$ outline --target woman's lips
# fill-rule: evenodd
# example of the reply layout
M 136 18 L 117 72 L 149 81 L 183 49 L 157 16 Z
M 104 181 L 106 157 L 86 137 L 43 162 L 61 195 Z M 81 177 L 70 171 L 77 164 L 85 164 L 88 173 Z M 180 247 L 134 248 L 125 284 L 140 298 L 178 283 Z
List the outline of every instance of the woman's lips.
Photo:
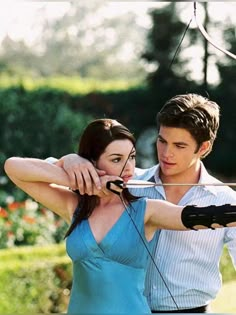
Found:
M 124 182 L 128 182 L 131 178 L 132 179 L 133 176 L 123 176 L 122 178 Z

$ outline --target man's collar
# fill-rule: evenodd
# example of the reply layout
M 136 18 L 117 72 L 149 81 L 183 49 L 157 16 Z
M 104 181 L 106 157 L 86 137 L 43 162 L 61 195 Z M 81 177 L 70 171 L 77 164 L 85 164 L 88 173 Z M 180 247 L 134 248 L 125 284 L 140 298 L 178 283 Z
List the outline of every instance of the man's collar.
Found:
M 201 160 L 200 171 L 200 175 L 199 182 L 197 183 L 204 184 L 204 183 L 213 184 L 219 182 L 219 181 L 208 173 L 202 161 Z M 210 186 L 212 185 L 208 186 L 203 186 L 204 189 L 207 190 L 213 194 L 216 195 L 217 193 L 216 187 L 214 185 Z
M 160 164 L 158 164 L 156 170 L 155 175 L 154 173 L 155 182 L 158 183 L 162 183 L 162 182 L 160 178 Z
M 213 184 L 219 181 L 209 174 L 206 169 L 202 161 L 201 160 L 200 169 L 200 175 L 198 183 L 201 184 L 207 183 L 211 183 Z M 161 179 L 160 178 L 160 166 L 158 163 L 154 177 L 156 183 L 162 183 Z M 217 193 L 215 186 L 211 185 L 213 186 L 202 186 L 201 185 L 202 189 L 207 190 L 213 194 L 216 195 Z

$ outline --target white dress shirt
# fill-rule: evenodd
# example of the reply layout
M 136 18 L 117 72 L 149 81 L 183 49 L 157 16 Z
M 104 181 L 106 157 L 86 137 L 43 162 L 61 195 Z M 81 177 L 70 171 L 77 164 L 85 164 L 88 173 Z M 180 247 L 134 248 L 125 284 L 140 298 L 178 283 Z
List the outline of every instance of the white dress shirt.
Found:
M 200 231 L 179 231 L 161 230 L 156 236 L 156 246 L 153 253 L 159 272 L 151 260 L 149 266 L 146 279 L 146 293 L 151 310 L 162 310 L 162 311 L 194 308 L 209 304 L 209 302 L 215 298 L 221 286 L 221 277 L 219 269 L 219 263 L 224 245 L 226 244 L 233 262 L 236 266 L 236 228 L 224 228 L 213 230 L 209 229 Z M 228 203 L 236 204 L 236 192 L 230 188 L 225 186 L 193 186 L 187 192 L 180 201 L 178 205 L 184 205 L 191 204 L 199 206 L 216 205 L 220 205 Z M 140 196 L 147 196 L 148 198 L 165 200 L 166 198 L 164 190 L 162 186 L 158 186 L 142 189 L 131 189 L 132 194 Z M 146 170 L 136 169 L 136 179 L 145 180 L 150 180 L 157 183 L 161 182 L 159 175 L 159 165 Z M 215 183 L 219 182 L 216 178 L 212 177 L 206 170 L 202 162 L 201 165 L 201 171 L 199 183 Z

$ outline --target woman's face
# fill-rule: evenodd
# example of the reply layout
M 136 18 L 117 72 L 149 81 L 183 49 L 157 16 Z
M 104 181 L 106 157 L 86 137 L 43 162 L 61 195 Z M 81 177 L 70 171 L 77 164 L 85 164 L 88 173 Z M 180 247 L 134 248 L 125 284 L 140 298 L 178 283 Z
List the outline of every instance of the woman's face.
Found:
M 107 175 L 112 175 L 119 176 L 126 182 L 133 177 L 135 167 L 135 163 L 136 151 L 131 141 L 127 139 L 123 140 L 116 140 L 112 142 L 107 146 L 105 150 L 96 163 L 96 168 L 106 171 Z

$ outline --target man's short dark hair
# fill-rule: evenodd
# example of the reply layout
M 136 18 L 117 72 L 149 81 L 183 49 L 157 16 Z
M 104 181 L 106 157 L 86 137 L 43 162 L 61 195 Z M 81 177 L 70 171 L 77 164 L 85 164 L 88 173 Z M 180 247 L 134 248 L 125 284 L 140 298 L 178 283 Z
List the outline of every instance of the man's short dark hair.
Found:
M 211 146 L 209 150 L 205 153 L 204 157 L 209 154 L 212 149 L 213 144 L 216 137 L 219 126 L 219 122 L 220 110 L 218 104 L 200 95 L 196 94 L 185 94 L 181 95 L 178 95 L 168 100 L 157 115 L 157 125 L 159 130 L 160 126 L 179 128 L 183 128 L 190 132 L 190 133 L 197 143 L 199 149 L 203 141 L 210 141 Z

